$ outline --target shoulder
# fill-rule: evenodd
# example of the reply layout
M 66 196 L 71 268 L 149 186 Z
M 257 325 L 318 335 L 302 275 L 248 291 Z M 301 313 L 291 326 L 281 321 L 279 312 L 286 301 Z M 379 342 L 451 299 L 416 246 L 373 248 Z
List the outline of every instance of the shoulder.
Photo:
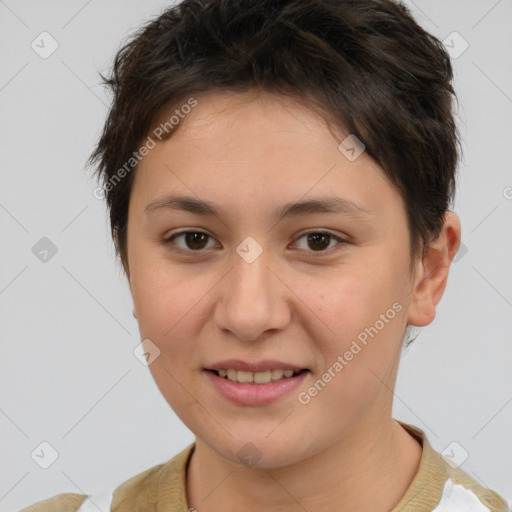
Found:
M 408 490 L 393 512 L 415 512 L 419 511 L 446 512 L 511 512 L 510 505 L 496 492 L 482 485 L 464 471 L 456 464 L 453 454 L 443 456 L 433 449 L 423 431 L 410 425 L 399 422 L 407 431 L 422 444 L 422 454 L 419 469 Z
M 186 475 L 186 469 L 191 456 L 195 448 L 195 441 L 165 463 L 153 467 L 133 477 L 117 487 L 114 492 L 111 511 L 113 512 L 151 512 L 158 510 L 187 510 L 185 481 Z
M 505 500 L 498 494 L 494 491 L 482 485 L 464 471 L 459 468 L 449 468 L 447 477 L 444 484 L 441 498 L 434 512 L 454 512 L 470 510 L 477 512 L 510 512 L 511 509 Z
M 67 493 L 65 494 L 60 494 L 51 498 L 39 502 L 22 509 L 18 512 L 76 512 L 79 508 L 86 497 L 86 495 L 71 493 Z
M 187 465 L 195 446 L 195 441 L 165 463 L 156 465 L 137 474 L 110 491 L 100 495 L 88 495 L 68 493 L 59 495 L 34 504 L 20 510 L 19 512 L 92 512 L 102 511 L 123 512 L 150 512 L 163 509 L 180 510 L 186 505 L 185 474 Z
M 158 487 L 164 464 L 159 464 L 144 471 L 132 477 L 108 493 L 89 495 L 67 493 L 58 495 L 32 505 L 18 512 L 70 512 L 109 511 L 122 512 L 128 507 L 136 506 L 137 512 L 143 512 L 156 510 L 158 495 Z

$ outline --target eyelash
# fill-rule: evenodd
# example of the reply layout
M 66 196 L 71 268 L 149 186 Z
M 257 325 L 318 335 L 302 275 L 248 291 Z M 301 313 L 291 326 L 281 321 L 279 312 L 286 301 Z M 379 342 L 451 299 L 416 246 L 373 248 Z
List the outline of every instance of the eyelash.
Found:
M 174 240 L 180 236 L 192 233 L 196 234 L 198 233 L 203 234 L 212 239 L 213 237 L 207 233 L 199 230 L 185 230 L 173 234 L 164 240 L 164 244 L 169 245 L 175 245 Z M 316 234 L 326 235 L 340 243 L 338 245 L 349 243 L 348 241 L 338 236 L 326 231 L 309 231 L 301 234 L 296 240 L 299 240 L 307 235 Z M 308 253 L 308 257 L 316 257 L 324 255 L 337 247 L 337 246 L 326 249 L 317 251 L 305 251 Z M 175 247 L 172 249 L 186 254 L 199 253 L 205 252 L 208 249 L 200 249 L 196 250 L 188 249 L 184 249 L 179 247 Z

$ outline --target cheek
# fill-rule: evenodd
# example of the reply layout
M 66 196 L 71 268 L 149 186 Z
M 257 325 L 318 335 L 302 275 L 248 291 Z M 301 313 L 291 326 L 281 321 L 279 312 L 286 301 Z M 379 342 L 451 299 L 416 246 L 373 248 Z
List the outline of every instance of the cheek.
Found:
M 133 293 L 133 298 L 138 314 L 137 318 L 141 339 L 149 339 L 159 349 L 159 356 L 150 364 L 149 369 L 156 384 L 167 401 L 180 417 L 187 418 L 191 412 L 190 408 L 198 401 L 193 397 L 198 395 L 191 384 L 191 371 L 200 367 L 199 354 L 197 343 L 200 333 L 201 326 L 206 320 L 202 299 L 212 286 L 207 279 L 189 279 L 167 270 L 165 273 L 148 271 L 139 273 Z
M 157 279 L 145 281 L 143 285 L 139 285 L 137 299 L 140 311 L 138 318 L 141 339 L 149 339 L 158 347 L 159 355 L 148 367 L 155 383 L 166 401 L 186 426 L 193 431 L 197 430 L 199 423 L 214 432 L 217 427 L 201 405 L 201 383 L 199 375 L 201 370 L 201 357 L 205 354 L 200 349 L 197 341 L 200 337 L 202 325 L 207 321 L 207 312 L 201 300 L 212 286 L 202 281 L 193 284 L 179 279 L 162 281 Z
M 398 299 L 397 287 L 392 278 L 388 279 L 389 273 L 374 267 L 365 266 L 360 268 L 352 267 L 343 270 L 338 277 L 332 276 L 324 283 L 304 283 L 304 296 L 309 298 L 313 301 L 312 307 L 332 332 L 336 333 L 338 338 L 347 338 L 347 336 L 353 336 L 377 320 L 380 314 L 385 312 Z
M 192 302 L 199 291 L 200 282 L 190 277 L 178 267 L 174 266 L 150 249 L 145 251 L 140 248 L 135 252 L 133 260 L 130 264 L 131 274 L 130 278 L 132 297 L 138 312 L 139 325 L 149 323 L 155 327 L 159 324 L 159 331 L 171 329 L 172 325 L 185 315 L 190 302 Z
M 322 330 L 323 335 L 315 337 L 315 342 L 322 354 L 323 366 L 338 375 L 345 376 L 337 382 L 347 379 L 363 380 L 357 384 L 363 393 L 365 386 L 372 386 L 368 379 L 375 381 L 375 376 L 371 376 L 369 369 L 373 369 L 377 375 L 388 374 L 395 362 L 397 352 L 401 344 L 406 321 L 406 307 L 404 294 L 400 292 L 399 278 L 390 272 L 371 272 L 366 271 L 358 272 L 354 267 L 353 272 L 349 272 L 342 278 L 331 281 L 329 294 L 317 287 L 309 288 L 309 295 L 315 302 L 311 308 L 328 328 Z M 332 368 L 338 360 L 339 364 Z

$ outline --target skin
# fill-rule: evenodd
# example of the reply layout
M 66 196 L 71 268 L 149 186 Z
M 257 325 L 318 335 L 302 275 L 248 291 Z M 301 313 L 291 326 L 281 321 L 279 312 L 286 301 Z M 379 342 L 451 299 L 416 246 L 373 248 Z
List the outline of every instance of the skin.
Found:
M 422 446 L 391 417 L 393 390 L 406 325 L 425 326 L 432 322 L 446 285 L 450 264 L 460 245 L 460 222 L 456 214 L 447 211 L 442 231 L 410 276 L 409 236 L 404 203 L 383 172 L 364 152 L 352 163 L 337 148 L 348 133 L 332 133 L 319 115 L 293 100 L 262 93 L 215 93 L 195 97 L 199 102 L 171 138 L 152 149 L 138 167 L 129 206 L 126 269 L 142 339 L 150 339 L 161 351 L 149 368 L 165 399 L 196 437 L 196 448 L 187 471 L 187 500 L 190 507 L 211 512 L 238 510 L 256 511 L 351 510 L 389 511 L 403 496 L 418 469 Z M 273 358 L 311 369 L 300 388 L 270 404 L 257 407 L 235 405 L 218 394 L 202 370 L 207 365 L 230 357 L 250 361 Z M 297 394 L 308 389 L 342 355 L 362 331 L 374 324 L 396 302 L 403 307 L 306 406 L 298 402 Z M 341 196 L 364 206 L 371 214 L 360 218 L 342 213 L 310 213 L 278 221 L 272 212 L 289 202 L 330 195 Z M 148 203 L 169 193 L 188 195 L 215 203 L 222 213 L 209 217 L 179 210 L 144 211 Z M 254 238 L 263 250 L 250 265 L 235 250 L 248 235 Z M 210 234 L 203 244 L 187 245 L 184 235 L 169 243 L 164 240 L 184 228 Z M 254 467 L 244 467 L 237 455 L 238 451 L 250 441 L 262 455 Z M 342 244 L 331 238 L 323 245 L 309 243 L 305 233 L 327 231 L 348 241 Z

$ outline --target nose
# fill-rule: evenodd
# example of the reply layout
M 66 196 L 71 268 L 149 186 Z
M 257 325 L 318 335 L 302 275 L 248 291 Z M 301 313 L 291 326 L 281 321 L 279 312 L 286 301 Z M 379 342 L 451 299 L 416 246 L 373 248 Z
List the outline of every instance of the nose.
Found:
M 289 323 L 291 318 L 290 306 L 291 302 L 287 294 L 288 290 L 278 277 L 264 251 L 255 261 L 249 263 L 235 253 L 233 257 L 234 267 L 222 281 L 218 290 L 219 294 L 214 316 L 217 327 L 222 330 L 227 330 L 244 342 L 259 339 L 268 331 L 284 329 Z

